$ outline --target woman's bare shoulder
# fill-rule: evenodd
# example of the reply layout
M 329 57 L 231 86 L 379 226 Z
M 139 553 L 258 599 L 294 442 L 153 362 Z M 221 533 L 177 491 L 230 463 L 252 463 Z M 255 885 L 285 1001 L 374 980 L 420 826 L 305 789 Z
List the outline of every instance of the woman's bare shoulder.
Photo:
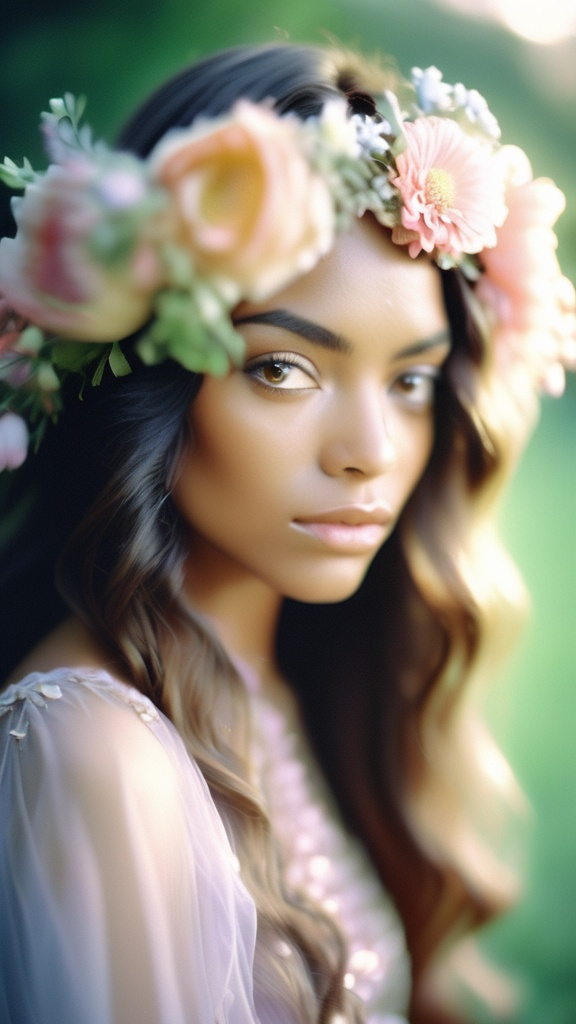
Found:
M 33 673 L 47 674 L 62 667 L 107 671 L 120 682 L 131 683 L 126 674 L 78 618 L 70 617 L 61 623 L 38 643 L 11 672 L 9 676 L 0 686 L 4 687 L 18 682 Z
M 17 728 L 18 738 L 23 738 L 30 728 L 43 730 L 49 721 L 52 740 L 66 751 L 73 737 L 72 747 L 86 760 L 93 746 L 98 760 L 104 736 L 109 746 L 113 736 L 119 737 L 121 748 L 132 730 L 130 720 L 134 713 L 147 724 L 154 722 L 159 727 L 163 717 L 153 703 L 137 689 L 78 619 L 69 618 L 43 639 L 13 670 L 0 689 L 0 714 L 3 726 L 13 728 L 13 719 L 22 717 L 22 725 Z M 140 745 L 149 746 L 144 730 L 133 740 L 132 755 L 139 735 Z M 38 709 L 50 705 L 49 718 L 37 713 Z
M 90 796 L 89 807 L 100 793 L 108 801 L 121 776 L 134 795 L 148 784 L 151 772 L 164 780 L 164 793 L 178 789 L 179 766 L 190 761 L 173 726 L 151 700 L 118 673 L 79 623 L 70 619 L 42 641 L 19 665 L 0 694 L 0 742 L 13 752 L 19 748 L 22 764 L 36 764 L 35 775 L 42 775 L 47 767 L 75 792 Z

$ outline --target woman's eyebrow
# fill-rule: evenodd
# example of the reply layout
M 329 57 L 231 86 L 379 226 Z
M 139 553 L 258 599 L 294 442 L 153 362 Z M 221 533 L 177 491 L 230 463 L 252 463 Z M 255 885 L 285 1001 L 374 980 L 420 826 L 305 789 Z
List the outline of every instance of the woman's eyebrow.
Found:
M 394 355 L 394 360 L 399 360 L 416 356 L 426 352 L 429 349 L 444 346 L 450 347 L 452 339 L 451 333 L 449 328 L 443 328 L 435 334 L 416 342 L 401 350 Z
M 349 355 L 352 351 L 352 345 L 340 335 L 335 333 L 324 327 L 298 315 L 283 309 L 277 309 L 271 311 L 259 313 L 240 318 L 234 321 L 234 326 L 250 323 L 271 325 L 301 336 L 312 343 L 331 350 Z
M 248 323 L 265 324 L 280 328 L 300 336 L 314 344 L 344 354 L 351 354 L 353 350 L 353 345 L 342 336 L 316 323 L 284 309 L 276 309 L 239 318 L 234 321 L 235 326 Z M 450 330 L 446 328 L 427 338 L 420 340 L 397 352 L 394 356 L 395 361 L 420 355 L 429 349 L 439 347 L 443 345 L 450 345 L 451 339 Z

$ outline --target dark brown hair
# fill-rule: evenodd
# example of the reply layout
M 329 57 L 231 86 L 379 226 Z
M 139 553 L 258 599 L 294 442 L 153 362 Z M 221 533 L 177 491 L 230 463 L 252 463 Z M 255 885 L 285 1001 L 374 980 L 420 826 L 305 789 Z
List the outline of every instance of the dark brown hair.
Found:
M 468 678 L 488 637 L 487 613 L 458 564 L 478 510 L 506 469 L 503 447 L 479 411 L 489 369 L 483 339 L 471 314 L 466 288 L 455 271 L 441 274 L 454 344 L 437 395 L 435 444 L 431 460 L 393 535 L 375 559 L 359 592 L 342 604 L 314 606 L 285 601 L 278 636 L 280 668 L 298 694 L 314 746 L 349 826 L 362 838 L 404 921 L 416 981 L 412 1020 L 448 1020 L 448 1012 L 434 1010 L 426 994 L 429 970 L 445 940 L 489 918 L 506 903 L 506 887 L 484 886 L 446 833 L 445 817 L 435 823 L 421 806 L 450 808 L 450 822 L 460 829 L 468 814 L 465 798 L 447 785 L 445 757 L 437 758 L 438 737 L 447 750 L 456 732 Z M 205 775 L 220 808 L 233 824 L 247 883 L 256 900 L 260 924 L 257 968 L 263 986 L 280 984 L 304 1020 L 327 1021 L 333 1011 L 360 1014 L 342 988 L 344 953 L 341 937 L 320 911 L 284 892 L 260 796 L 248 780 L 247 714 L 240 683 L 228 658 L 207 626 L 184 609 L 179 596 L 187 537 L 169 493 L 187 437 L 186 412 L 202 381 L 171 362 L 148 370 L 132 355 L 134 373 L 87 390 L 81 404 L 71 393 L 61 421 L 28 471 L 36 491 L 33 508 L 7 559 L 0 584 L 3 607 L 12 604 L 13 626 L 8 625 L 5 669 L 71 606 L 126 667 L 133 681 L 172 717 Z M 364 109 L 370 89 L 391 75 L 348 55 L 306 47 L 276 45 L 257 48 L 239 48 L 207 58 L 169 81 L 135 114 L 120 135 L 119 146 L 145 156 L 167 129 L 226 111 L 239 96 L 272 101 L 278 111 L 311 116 L 334 94 L 347 94 L 352 109 Z M 280 979 L 271 975 L 264 951 L 271 934 L 281 934 L 296 952 L 296 965 Z M 226 748 L 215 725 L 220 690 L 232 702 L 240 739 Z M 185 658 L 178 636 L 195 638 Z M 259 873 L 257 851 L 264 851 L 266 873 Z M 57 590 L 52 569 L 61 548 Z

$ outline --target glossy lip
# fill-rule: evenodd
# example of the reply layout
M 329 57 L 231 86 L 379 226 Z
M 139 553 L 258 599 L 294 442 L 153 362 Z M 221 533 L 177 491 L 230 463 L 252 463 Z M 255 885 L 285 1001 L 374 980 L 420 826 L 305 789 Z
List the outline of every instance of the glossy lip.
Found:
M 303 525 L 327 523 L 342 524 L 352 526 L 373 525 L 388 526 L 391 522 L 393 517 L 391 511 L 386 505 L 348 505 L 321 512 L 295 518 L 293 522 L 298 525 Z
M 326 546 L 351 554 L 359 554 L 368 552 L 380 546 L 393 519 L 390 509 L 381 505 L 362 506 L 358 505 L 348 505 L 293 520 L 291 525 L 297 530 L 308 535 Z

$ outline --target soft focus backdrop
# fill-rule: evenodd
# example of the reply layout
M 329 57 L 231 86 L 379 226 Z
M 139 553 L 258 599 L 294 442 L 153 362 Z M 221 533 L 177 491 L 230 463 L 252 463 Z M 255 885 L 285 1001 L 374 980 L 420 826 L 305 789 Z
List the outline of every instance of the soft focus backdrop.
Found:
M 161 0 L 101 0 L 89 10 L 67 0 L 9 0 L 3 19 L 3 58 L 0 64 L 0 153 L 19 161 L 26 154 L 37 167 L 43 163 L 36 123 L 49 98 L 67 90 L 89 96 L 87 116 L 97 135 L 111 139 L 129 110 L 155 85 L 189 61 L 222 46 L 284 38 L 321 43 L 328 38 L 348 46 L 394 54 L 401 70 L 436 63 L 448 82 L 461 81 L 485 94 L 501 124 L 505 141 L 518 144 L 530 153 L 535 173 L 550 175 L 568 196 L 568 208 L 559 227 L 561 261 L 567 275 L 576 280 L 576 8 L 571 0 L 370 0 L 290 0 L 290 4 L 250 0 Z M 523 1000 L 512 1018 L 515 1024 L 576 1024 L 576 619 L 576 389 L 572 382 L 562 402 L 545 401 L 539 430 L 524 457 L 502 517 L 503 534 L 532 594 L 533 610 L 519 650 L 497 681 L 488 709 L 492 727 L 531 802 L 534 814 L 526 857 L 526 892 L 520 907 L 488 931 L 483 946 L 519 983 Z M 7 225 L 7 191 L 0 209 Z

